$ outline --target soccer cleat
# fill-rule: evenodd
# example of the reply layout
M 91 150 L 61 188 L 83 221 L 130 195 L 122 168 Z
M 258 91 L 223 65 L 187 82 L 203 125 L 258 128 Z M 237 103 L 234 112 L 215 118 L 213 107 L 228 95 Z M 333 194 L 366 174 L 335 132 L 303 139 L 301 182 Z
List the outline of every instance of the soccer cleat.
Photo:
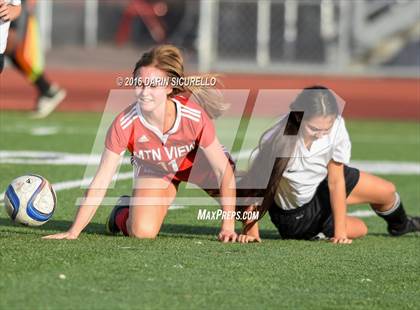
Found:
M 403 229 L 392 229 L 388 228 L 388 232 L 393 236 L 400 236 L 408 233 L 415 232 L 420 232 L 420 217 L 411 217 L 407 216 L 408 220 L 407 223 Z
M 321 232 L 319 233 L 315 236 L 310 239 L 311 241 L 315 241 L 330 240 L 330 238 L 325 235 L 325 234 Z
M 112 234 L 117 234 L 121 231 L 116 224 L 115 219 L 116 221 L 116 216 L 119 212 L 121 210 L 125 208 L 129 208 L 129 201 L 130 197 L 126 195 L 124 195 L 119 198 L 116 205 L 115 205 L 108 218 L 106 224 L 106 229 L 107 233 Z
M 66 91 L 63 89 L 55 85 L 54 85 L 49 88 L 48 94 L 43 95 L 38 98 L 37 105 L 37 110 L 32 114 L 32 118 L 38 119 L 47 117 L 51 113 L 52 113 L 59 104 L 65 99 L 66 95 Z

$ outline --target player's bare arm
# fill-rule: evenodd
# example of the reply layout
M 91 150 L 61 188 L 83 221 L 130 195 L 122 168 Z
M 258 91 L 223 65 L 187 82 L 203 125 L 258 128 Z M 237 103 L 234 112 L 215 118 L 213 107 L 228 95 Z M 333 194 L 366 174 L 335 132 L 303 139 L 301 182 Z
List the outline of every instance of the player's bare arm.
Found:
M 334 222 L 334 236 L 331 241 L 334 243 L 340 243 L 347 244 L 353 242 L 347 237 L 346 226 L 346 208 L 347 210 L 346 201 L 345 185 L 344 174 L 344 165 L 340 163 L 334 161 L 330 161 L 328 168 L 328 185 L 330 193 L 331 204 Z
M 102 155 L 101 161 L 96 174 L 85 195 L 83 202 L 78 210 L 73 224 L 67 232 L 45 236 L 44 239 L 77 239 L 82 230 L 86 227 L 93 217 L 101 202 L 106 194 L 109 185 L 120 161 L 120 155 L 113 152 L 105 148 L 105 149 Z
M 221 145 L 217 138 L 208 146 L 203 150 L 210 163 L 218 179 L 221 193 L 221 204 L 224 211 L 229 211 L 234 212 L 236 203 L 236 188 L 234 178 L 233 171 L 229 163 L 228 159 L 223 152 Z M 235 242 L 237 238 L 234 228 L 235 226 L 235 218 L 224 219 L 222 223 L 221 231 L 218 236 L 219 240 L 223 242 Z
M 259 233 L 259 226 L 258 221 L 252 220 L 245 220 L 243 223 L 243 228 L 241 233 L 238 237 L 238 242 L 244 243 L 257 242 L 261 242 L 261 239 Z M 249 212 L 254 212 L 256 208 L 255 209 L 255 205 L 252 205 L 247 207 L 244 211 Z

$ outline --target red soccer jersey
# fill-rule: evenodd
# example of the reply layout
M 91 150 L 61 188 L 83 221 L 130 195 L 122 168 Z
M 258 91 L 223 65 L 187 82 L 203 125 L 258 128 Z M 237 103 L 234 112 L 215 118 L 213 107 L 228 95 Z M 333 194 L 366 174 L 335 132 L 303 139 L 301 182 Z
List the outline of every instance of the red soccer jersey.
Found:
M 157 128 L 146 121 L 138 104 L 134 103 L 128 107 L 116 117 L 108 131 L 105 143 L 107 149 L 118 154 L 122 154 L 127 150 L 133 155 L 133 164 L 137 167 L 139 176 L 143 174 L 148 175 L 152 174 L 158 176 L 172 179 L 176 173 L 188 170 L 192 167 L 198 147 L 204 148 L 210 145 L 215 139 L 215 131 L 213 123 L 204 110 L 197 104 L 182 96 L 176 96 L 172 99 L 176 107 L 176 118 L 172 127 L 164 134 Z

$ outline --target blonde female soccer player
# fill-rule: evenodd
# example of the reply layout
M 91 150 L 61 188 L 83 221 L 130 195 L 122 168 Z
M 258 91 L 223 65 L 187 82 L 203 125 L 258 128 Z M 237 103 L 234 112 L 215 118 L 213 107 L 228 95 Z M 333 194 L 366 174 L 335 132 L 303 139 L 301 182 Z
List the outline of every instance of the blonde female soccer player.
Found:
M 339 114 L 336 98 L 331 91 L 323 87 L 318 86 L 305 89 L 301 92 L 290 106 L 290 111 L 286 117 L 264 133 L 260 140 L 258 151 L 247 174 L 241 182 L 247 184 L 263 173 L 270 173 L 262 163 L 267 163 L 282 154 L 276 161 L 266 191 L 251 191 L 253 195 L 265 197 L 261 206 L 251 205 L 248 210 L 257 209 L 263 213 L 268 211 L 272 221 L 283 238 L 300 239 L 310 239 L 329 238 L 335 243 L 351 243 L 353 239 L 367 235 L 367 228 L 364 222 L 358 218 L 347 215 L 347 205 L 366 203 L 370 204 L 374 211 L 387 222 L 389 234 L 396 236 L 420 230 L 420 217 L 408 217 L 405 212 L 399 195 L 393 183 L 373 175 L 348 166 L 351 153 L 351 144 L 344 120 Z M 246 222 L 243 234 L 238 237 L 240 242 L 260 241 L 258 222 Z M 289 139 L 297 134 L 295 141 Z
M 132 154 L 132 161 L 136 169 L 136 180 L 129 206 L 122 202 L 114 208 L 108 220 L 107 227 L 111 233 L 117 233 L 121 231 L 126 235 L 139 238 L 155 238 L 158 234 L 169 207 L 177 193 L 178 184 L 182 181 L 191 181 L 200 185 L 212 180 L 219 184 L 221 205 L 224 211 L 235 211 L 235 184 L 231 159 L 224 151 L 216 135 L 213 123 L 211 119 L 220 115 L 227 108 L 222 99 L 206 89 L 195 85 L 183 86 L 179 84 L 166 84 L 161 82 L 168 78 L 184 78 L 183 59 L 179 50 L 172 45 L 164 45 L 153 49 L 142 56 L 135 66 L 133 74 L 140 84 L 136 89 L 137 101 L 128 107 L 117 116 L 108 131 L 100 165 L 82 204 L 78 210 L 73 224 L 67 232 L 46 236 L 51 239 L 76 239 L 91 220 L 105 194 L 123 153 L 127 150 Z M 234 219 L 223 219 L 218 239 L 223 242 L 236 241 L 237 236 L 234 230 Z M 181 93 L 192 94 L 198 103 L 181 96 Z M 197 161 L 199 149 L 204 153 L 205 160 Z M 193 165 L 201 172 L 190 178 Z

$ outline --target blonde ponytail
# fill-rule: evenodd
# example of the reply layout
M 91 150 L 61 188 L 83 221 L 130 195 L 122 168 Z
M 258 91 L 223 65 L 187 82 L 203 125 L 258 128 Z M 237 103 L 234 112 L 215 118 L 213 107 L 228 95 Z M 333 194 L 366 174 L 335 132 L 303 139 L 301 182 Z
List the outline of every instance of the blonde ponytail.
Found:
M 196 102 L 206 111 L 210 118 L 214 119 L 220 116 L 229 109 L 230 105 L 225 101 L 221 92 L 217 85 L 222 85 L 218 80 L 216 86 L 203 86 L 195 84 L 189 84 L 183 88 L 184 92 L 191 94 L 193 100 Z M 194 76 L 188 76 L 188 78 L 197 80 L 201 79 L 205 80 L 216 79 L 216 76 L 208 74 L 204 75 Z

